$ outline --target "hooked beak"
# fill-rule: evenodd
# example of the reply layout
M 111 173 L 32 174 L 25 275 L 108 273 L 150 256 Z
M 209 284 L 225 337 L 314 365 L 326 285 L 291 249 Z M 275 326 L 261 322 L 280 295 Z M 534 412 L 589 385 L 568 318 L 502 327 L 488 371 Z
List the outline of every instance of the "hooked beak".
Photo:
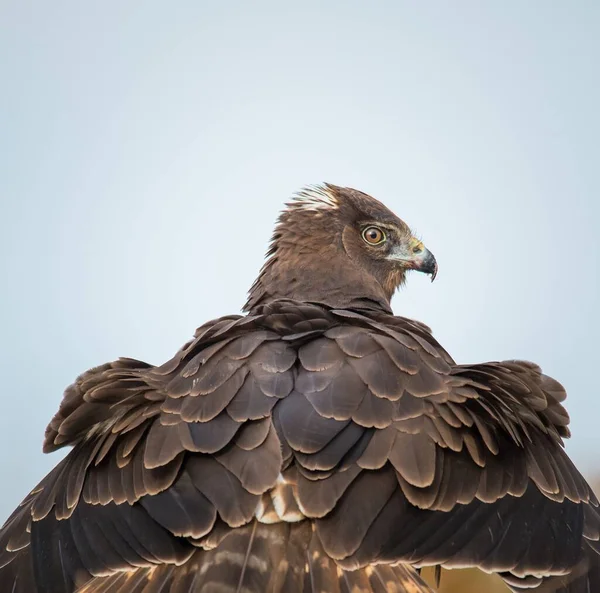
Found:
M 435 258 L 431 252 L 426 248 L 421 241 L 413 237 L 409 242 L 408 249 L 404 246 L 397 246 L 393 249 L 388 257 L 392 260 L 401 262 L 404 267 L 428 274 L 430 274 L 432 283 L 436 277 L 438 270 L 438 266 Z

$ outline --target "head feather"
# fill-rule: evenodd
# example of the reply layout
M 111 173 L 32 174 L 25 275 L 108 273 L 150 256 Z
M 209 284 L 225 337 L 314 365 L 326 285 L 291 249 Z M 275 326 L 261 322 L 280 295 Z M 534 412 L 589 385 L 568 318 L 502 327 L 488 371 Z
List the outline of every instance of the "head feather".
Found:
M 292 201 L 287 204 L 288 210 L 298 210 L 313 211 L 317 212 L 329 210 L 337 210 L 339 206 L 338 198 L 332 187 L 327 184 L 319 185 L 307 186 L 293 196 Z

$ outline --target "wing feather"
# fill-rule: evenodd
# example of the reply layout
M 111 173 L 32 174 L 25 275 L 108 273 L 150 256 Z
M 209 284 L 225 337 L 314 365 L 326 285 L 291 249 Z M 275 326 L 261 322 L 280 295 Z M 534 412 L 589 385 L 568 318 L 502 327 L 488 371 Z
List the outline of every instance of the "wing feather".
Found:
M 556 582 L 564 593 L 576 593 L 599 580 L 598 557 L 600 523 L 596 497 L 564 452 L 562 438 L 569 436 L 564 389 L 532 363 L 515 361 L 458 366 L 420 323 L 382 313 L 328 309 L 322 306 L 283 300 L 266 305 L 246 317 L 231 316 L 205 324 L 171 360 L 157 368 L 132 359 L 121 359 L 83 373 L 67 391 L 45 434 L 45 451 L 72 444 L 73 449 L 26 499 L 0 531 L 0 588 L 17 592 L 90 593 L 121 591 L 131 593 L 346 591 L 430 591 L 409 565 L 475 566 L 500 573 L 515 591 L 535 583 L 543 592 Z

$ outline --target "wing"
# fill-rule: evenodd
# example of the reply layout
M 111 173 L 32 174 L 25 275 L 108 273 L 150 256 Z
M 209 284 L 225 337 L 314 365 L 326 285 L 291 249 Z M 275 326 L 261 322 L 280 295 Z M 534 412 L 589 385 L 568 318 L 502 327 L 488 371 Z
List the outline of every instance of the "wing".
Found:
M 246 591 L 380 590 L 427 591 L 413 569 L 402 565 L 476 566 L 503 574 L 513 587 L 567 576 L 588 557 L 595 563 L 599 529 L 593 494 L 564 453 L 560 437 L 567 436 L 568 418 L 561 405 L 563 389 L 529 363 L 513 362 L 457 367 L 424 326 L 406 320 L 281 301 L 266 306 L 253 316 L 224 318 L 208 324 L 166 364 L 157 368 L 127 358 L 89 371 L 70 387 L 46 434 L 45 450 L 72 444 L 74 449 L 30 495 L 0 531 L 0 588 L 39 592 L 104 591 L 142 592 Z

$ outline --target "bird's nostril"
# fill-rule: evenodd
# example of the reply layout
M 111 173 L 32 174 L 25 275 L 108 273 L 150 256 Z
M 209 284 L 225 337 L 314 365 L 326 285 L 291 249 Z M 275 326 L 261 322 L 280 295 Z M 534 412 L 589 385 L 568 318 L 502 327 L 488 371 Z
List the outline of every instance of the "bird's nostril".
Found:
M 423 248 L 419 246 L 415 246 L 412 250 L 412 251 L 414 254 L 418 254 L 422 252 Z

